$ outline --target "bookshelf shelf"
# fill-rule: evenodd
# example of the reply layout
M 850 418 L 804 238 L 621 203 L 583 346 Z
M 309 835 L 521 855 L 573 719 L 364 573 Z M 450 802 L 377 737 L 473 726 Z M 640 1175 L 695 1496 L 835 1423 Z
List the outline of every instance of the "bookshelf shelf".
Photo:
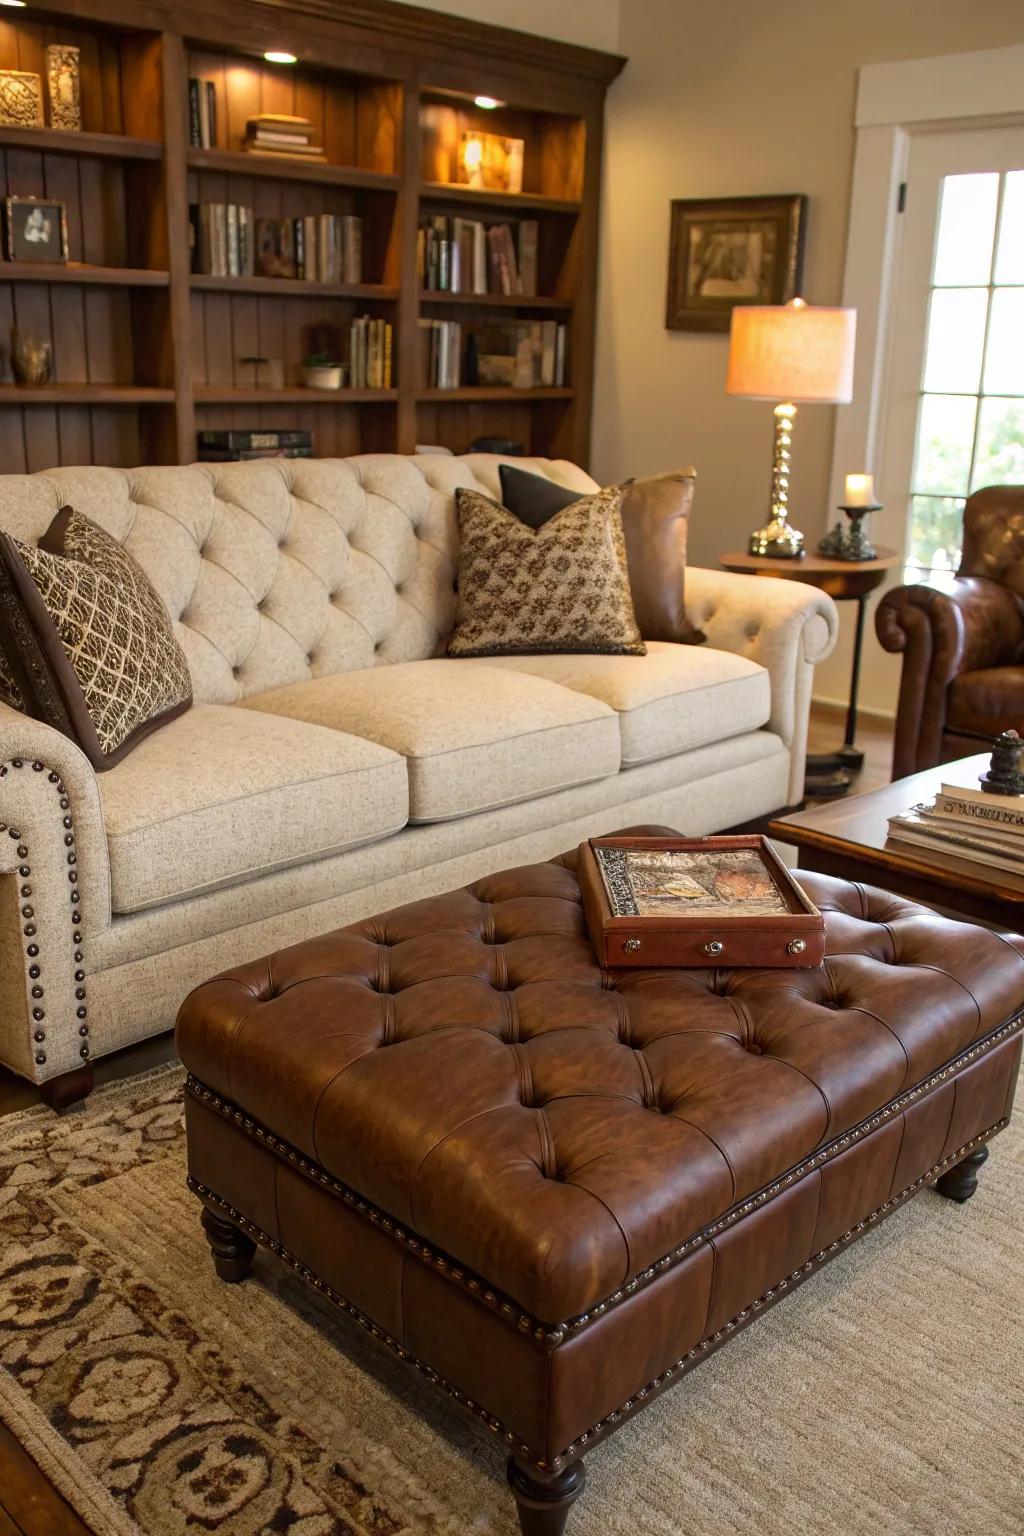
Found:
M 420 188 L 420 197 L 424 202 L 466 205 L 471 207 L 494 208 L 511 213 L 531 211 L 575 215 L 580 213 L 582 205 L 578 200 L 570 200 L 529 193 L 511 193 L 478 189 L 457 183 L 423 182 Z
M 163 0 L 71 0 L 56 14 L 43 2 L 0 10 L 0 66 L 44 72 L 47 45 L 54 40 L 79 48 L 82 131 L 0 125 L 0 198 L 38 197 L 65 204 L 68 264 L 0 260 L 0 334 L 13 324 L 52 346 L 54 382 L 40 387 L 15 386 L 6 353 L 0 383 L 0 475 L 91 463 L 116 467 L 195 462 L 198 431 L 305 430 L 319 456 L 412 451 L 423 442 L 465 453 L 479 437 L 506 438 L 531 454 L 588 462 L 603 118 L 606 89 L 625 62 L 613 56 L 384 0 L 269 8 L 264 0 L 225 0 L 196 9 Z M 342 266 L 359 284 L 192 273 L 193 205 L 248 208 L 247 269 L 287 261 L 289 221 L 328 218 L 360 224 L 316 225 L 317 270 L 335 272 L 333 231 L 341 228 Z M 441 335 L 467 368 L 474 338 L 479 355 L 511 356 L 505 344 L 524 331 L 543 333 L 538 377 L 550 377 L 550 332 L 556 334 L 556 359 L 570 358 L 572 387 L 421 388 L 426 333 Z M 420 228 L 440 230 L 458 218 L 486 230 L 487 281 L 500 290 L 503 255 L 539 294 L 422 292 Z M 316 354 L 377 364 L 384 326 L 390 327 L 391 388 L 316 390 L 300 386 L 302 360 Z M 517 162 L 526 190 L 516 195 L 461 185 L 463 134 L 473 132 L 522 141 L 522 147 L 485 163 L 488 180 Z M 326 161 L 249 153 L 254 120 L 302 118 Z M 474 108 L 474 97 L 495 91 L 508 102 L 494 113 Z M 263 57 L 280 46 L 295 52 L 297 65 L 284 70 Z M 222 272 L 219 213 L 216 255 L 200 263 Z M 287 387 L 256 386 L 254 379 L 283 376 Z M 255 357 L 272 360 L 276 371 L 255 373 Z M 303 224 L 301 246 L 309 246 L 315 227 Z M 197 126 L 194 81 L 203 83 Z
M 398 389 L 353 389 L 325 390 L 303 387 L 266 388 L 210 385 L 195 385 L 195 400 L 197 405 L 318 404 L 338 405 L 384 403 L 397 401 Z
M 421 290 L 420 303 L 426 305 L 455 305 L 488 308 L 546 310 L 567 313 L 573 309 L 573 300 L 547 296 L 506 295 L 491 293 L 485 295 L 465 293 L 453 293 L 441 290 Z
M 400 297 L 401 288 L 374 284 L 336 284 L 312 282 L 301 279 L 236 276 L 224 277 L 193 273 L 190 280 L 193 290 L 206 292 L 277 296 L 351 298 L 369 301 L 394 302 Z
M 23 386 L 12 384 L 0 384 L 0 405 L 37 406 L 50 405 L 129 406 L 174 404 L 175 398 L 174 389 L 145 386 L 79 383 L 75 384 L 51 384 L 43 386 Z
M 0 129 L 0 146 L 30 150 L 126 160 L 160 161 L 164 154 L 164 145 L 160 141 L 115 134 L 64 130 L 34 127 L 30 128 L 2 125 Z
M 165 270 L 111 267 L 72 262 L 68 264 L 2 261 L 0 265 L 0 282 L 66 283 L 112 287 L 167 288 L 170 274 Z
M 455 388 L 436 388 L 419 390 L 416 397 L 419 401 L 437 403 L 448 403 L 517 401 L 525 403 L 541 400 L 572 400 L 575 396 L 575 390 L 569 386 L 524 388 L 489 386 L 462 386 Z
M 315 161 L 310 163 L 285 157 L 267 157 L 236 151 L 190 148 L 187 157 L 188 168 L 196 171 L 217 172 L 264 180 L 311 183 L 355 189 L 397 192 L 401 185 L 401 178 L 397 175 Z

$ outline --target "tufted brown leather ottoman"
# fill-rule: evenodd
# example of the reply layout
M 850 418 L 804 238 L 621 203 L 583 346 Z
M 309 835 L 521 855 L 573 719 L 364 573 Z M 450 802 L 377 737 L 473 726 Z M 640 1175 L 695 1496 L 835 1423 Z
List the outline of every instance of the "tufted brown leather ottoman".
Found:
M 797 971 L 601 971 L 587 941 L 572 858 L 500 873 L 447 896 L 415 903 L 226 973 L 193 992 L 178 1017 L 179 1051 L 189 1069 L 187 1112 L 190 1177 L 220 1276 L 241 1280 L 259 1243 L 292 1266 L 365 1328 L 480 1418 L 510 1447 L 509 1479 L 526 1536 L 557 1536 L 584 1482 L 582 1455 L 833 1256 L 929 1183 L 958 1201 L 972 1195 L 988 1139 L 1007 1124 L 1020 1059 L 1024 996 L 1024 942 L 942 919 L 906 900 L 815 874 L 804 883 L 827 920 L 827 958 L 820 968 Z

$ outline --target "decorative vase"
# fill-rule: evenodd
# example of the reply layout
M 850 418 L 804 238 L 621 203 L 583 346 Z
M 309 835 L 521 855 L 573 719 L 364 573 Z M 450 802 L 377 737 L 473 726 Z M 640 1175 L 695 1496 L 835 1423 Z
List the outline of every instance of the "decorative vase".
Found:
M 40 340 L 30 331 L 14 325 L 11 329 L 11 366 L 16 384 L 27 386 L 38 386 L 46 384 L 50 380 L 52 369 L 52 348 L 50 342 Z

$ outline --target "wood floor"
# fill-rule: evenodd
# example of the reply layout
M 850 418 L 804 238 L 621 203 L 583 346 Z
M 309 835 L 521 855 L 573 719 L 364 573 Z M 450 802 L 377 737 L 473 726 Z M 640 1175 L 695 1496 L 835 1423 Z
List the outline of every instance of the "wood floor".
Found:
M 0 1536 L 91 1536 L 87 1528 L 7 1429 L 0 1423 Z M 853 790 L 867 791 L 889 782 L 892 745 L 890 725 L 865 718 L 858 727 L 857 744 L 865 752 L 865 762 Z M 144 1071 L 173 1058 L 173 1039 L 163 1036 L 96 1062 L 97 1085 Z M 837 748 L 843 736 L 843 717 L 839 712 L 816 707 L 812 712 L 809 736 L 809 751 L 824 752 Z M 41 1102 L 36 1088 L 0 1068 L 0 1116 Z

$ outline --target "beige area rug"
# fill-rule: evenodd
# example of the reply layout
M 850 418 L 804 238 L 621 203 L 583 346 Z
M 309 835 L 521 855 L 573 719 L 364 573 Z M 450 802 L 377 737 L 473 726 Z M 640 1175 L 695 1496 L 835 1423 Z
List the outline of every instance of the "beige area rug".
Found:
M 172 1067 L 97 1093 L 84 1112 L 60 1120 L 41 1108 L 0 1120 L 0 1414 L 99 1536 L 421 1536 L 514 1536 L 517 1528 L 498 1444 L 262 1252 L 254 1279 L 235 1288 L 216 1282 L 184 1175 L 180 1068 Z M 964 1208 L 925 1192 L 622 1430 L 589 1459 L 589 1487 L 570 1518 L 569 1536 L 826 1536 L 890 1533 L 929 1536 L 1020 1536 L 1024 1526 L 1020 1479 L 1024 1416 L 1024 1122 L 997 1138 L 977 1196 Z

